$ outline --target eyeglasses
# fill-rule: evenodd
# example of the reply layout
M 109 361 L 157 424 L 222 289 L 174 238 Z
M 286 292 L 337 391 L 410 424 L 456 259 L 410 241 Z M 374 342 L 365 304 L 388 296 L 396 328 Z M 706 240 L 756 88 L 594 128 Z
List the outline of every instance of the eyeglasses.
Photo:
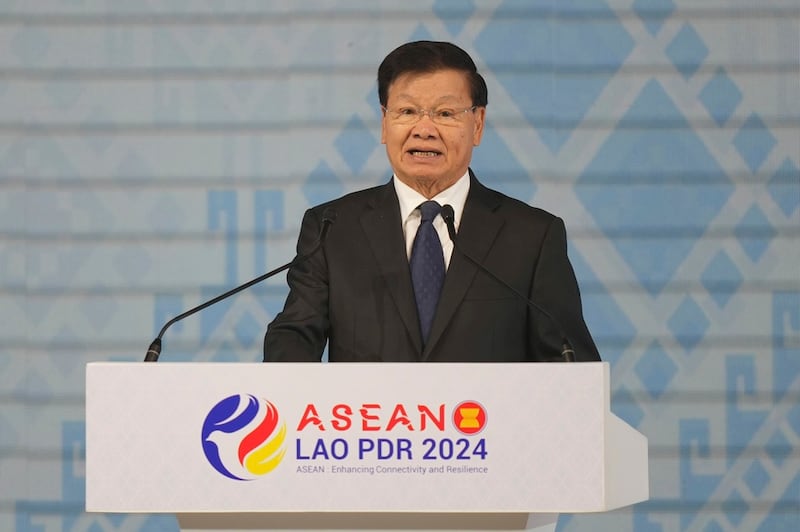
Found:
M 394 109 L 382 108 L 390 120 L 394 123 L 404 125 L 409 125 L 414 124 L 421 120 L 423 116 L 428 115 L 431 121 L 438 125 L 449 126 L 457 125 L 463 121 L 467 113 L 474 112 L 477 106 L 474 106 L 462 109 L 442 108 L 429 110 L 413 107 L 401 107 Z

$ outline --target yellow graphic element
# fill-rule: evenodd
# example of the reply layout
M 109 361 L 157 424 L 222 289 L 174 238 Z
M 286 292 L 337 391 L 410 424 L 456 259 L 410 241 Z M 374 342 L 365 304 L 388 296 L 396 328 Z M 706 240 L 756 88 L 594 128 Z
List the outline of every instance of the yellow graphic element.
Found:
M 286 433 L 286 425 L 284 423 L 275 437 L 264 446 L 252 452 L 245 460 L 245 466 L 247 470 L 256 475 L 262 475 L 271 472 L 282 460 L 287 449 L 280 449 L 285 441 Z M 281 451 L 275 456 L 271 456 L 279 450 Z
M 478 418 L 481 409 L 472 407 L 460 407 L 459 412 L 462 418 L 459 424 L 459 428 L 464 429 L 473 429 L 480 428 L 480 424 L 477 418 Z

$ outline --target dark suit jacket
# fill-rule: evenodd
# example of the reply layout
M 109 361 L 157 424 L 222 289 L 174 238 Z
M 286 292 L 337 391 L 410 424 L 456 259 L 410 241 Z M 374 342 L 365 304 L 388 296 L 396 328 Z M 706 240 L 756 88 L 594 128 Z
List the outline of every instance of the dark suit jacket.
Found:
M 471 184 L 458 231 L 458 246 L 490 271 L 547 310 L 559 325 L 527 304 L 460 254 L 456 248 L 453 252 L 428 342 L 423 347 L 409 270 L 397 196 L 392 183 L 356 192 L 305 212 L 297 248 L 300 255 L 312 249 L 319 234 L 323 209 L 333 207 L 338 215 L 321 250 L 290 269 L 287 278 L 290 290 L 284 309 L 269 326 L 264 343 L 264 361 L 319 361 L 328 340 L 330 362 L 533 362 L 559 359 L 561 348 L 560 326 L 573 345 L 577 360 L 594 361 L 600 359 L 582 315 L 578 285 L 567 256 L 565 228 L 562 219 L 483 186 L 470 171 Z

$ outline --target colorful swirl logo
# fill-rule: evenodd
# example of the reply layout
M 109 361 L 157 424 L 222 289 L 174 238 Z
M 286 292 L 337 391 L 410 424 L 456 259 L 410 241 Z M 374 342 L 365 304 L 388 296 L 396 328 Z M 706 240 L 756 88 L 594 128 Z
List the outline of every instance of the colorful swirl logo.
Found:
M 253 480 L 274 470 L 282 460 L 285 454 L 286 425 L 280 419 L 279 413 L 273 404 L 263 399 L 259 399 L 252 395 L 239 394 L 228 397 L 216 404 L 207 415 L 202 428 L 202 444 L 205 455 L 211 465 L 221 474 L 234 480 Z

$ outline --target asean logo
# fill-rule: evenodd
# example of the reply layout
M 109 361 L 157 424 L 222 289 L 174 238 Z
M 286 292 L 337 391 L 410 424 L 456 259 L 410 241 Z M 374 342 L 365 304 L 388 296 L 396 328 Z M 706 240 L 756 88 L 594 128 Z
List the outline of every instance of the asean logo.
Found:
M 206 416 L 202 429 L 202 444 L 205 455 L 210 464 L 221 474 L 234 480 L 253 480 L 274 470 L 282 460 L 285 454 L 286 424 L 282 422 L 275 406 L 267 400 L 259 399 L 252 395 L 239 394 L 225 398 L 215 405 Z
M 456 406 L 453 412 L 453 424 L 458 431 L 466 435 L 471 435 L 479 433 L 485 427 L 487 420 L 487 416 L 485 408 L 480 404 L 474 401 L 464 401 Z

